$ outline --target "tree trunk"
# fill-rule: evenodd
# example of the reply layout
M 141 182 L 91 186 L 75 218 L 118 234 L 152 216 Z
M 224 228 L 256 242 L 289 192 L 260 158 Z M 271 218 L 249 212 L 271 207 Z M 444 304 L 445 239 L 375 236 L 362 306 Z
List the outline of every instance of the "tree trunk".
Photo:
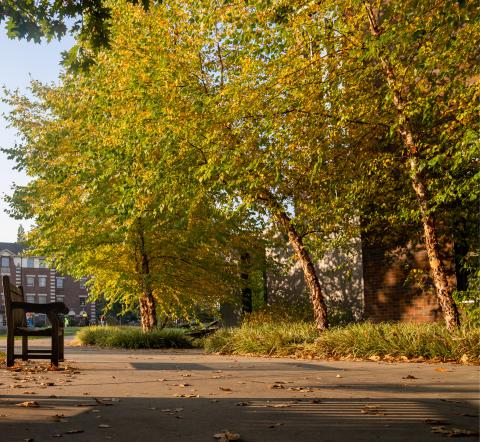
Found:
M 393 102 L 398 115 L 403 123 L 399 126 L 398 131 L 408 152 L 408 160 L 411 174 L 412 184 L 419 206 L 423 225 L 424 237 L 432 278 L 447 328 L 452 330 L 459 326 L 459 314 L 452 296 L 454 286 L 448 282 L 447 270 L 441 260 L 439 243 L 434 218 L 428 207 L 428 194 L 424 178 L 420 170 L 418 160 L 418 149 L 411 123 L 408 117 L 403 114 L 406 104 L 399 91 L 394 70 L 387 59 L 380 57 L 380 61 L 392 94 Z M 376 37 L 380 37 L 381 33 L 372 5 L 365 4 L 369 21 L 371 34 Z
M 242 289 L 242 313 L 252 313 L 252 290 L 249 283 L 250 259 L 250 254 L 247 252 L 241 254 L 241 263 L 242 271 L 241 269 Z
M 327 309 L 318 277 L 310 256 L 304 245 L 301 237 L 296 230 L 287 214 L 283 211 L 279 210 L 275 214 L 280 223 L 287 233 L 289 241 L 302 267 L 305 282 L 309 290 L 317 331 L 320 333 L 328 328 Z
M 150 331 L 157 327 L 157 322 L 155 300 L 151 292 L 145 292 L 140 298 L 140 310 L 142 330 L 145 332 Z
M 424 237 L 430 268 L 431 274 L 447 328 L 452 330 L 459 326 L 460 322 L 459 317 L 458 310 L 452 296 L 454 288 L 453 284 L 449 284 L 447 270 L 441 260 L 439 242 L 436 228 L 433 216 L 428 212 L 428 205 L 427 190 L 422 179 L 418 166 L 417 157 L 413 156 L 409 159 L 412 176 L 412 184 L 419 203 L 424 233 Z
M 150 264 L 148 255 L 146 251 L 143 231 L 140 224 L 139 233 L 139 250 L 138 250 L 140 265 L 140 271 L 142 279 L 143 292 L 139 299 L 142 330 L 145 332 L 150 331 L 157 327 L 156 304 L 151 284 Z

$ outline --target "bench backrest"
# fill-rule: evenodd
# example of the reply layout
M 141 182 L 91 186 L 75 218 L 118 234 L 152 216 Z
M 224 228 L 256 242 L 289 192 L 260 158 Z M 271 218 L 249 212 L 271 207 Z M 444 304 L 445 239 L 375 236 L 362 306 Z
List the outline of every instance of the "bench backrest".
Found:
M 22 287 L 17 287 L 10 283 L 9 276 L 4 275 L 3 278 L 3 287 L 5 302 L 5 306 L 7 322 L 7 329 L 12 330 L 16 327 L 25 326 L 26 324 L 26 316 L 24 311 L 19 309 L 12 310 L 11 305 L 12 302 L 24 302 L 24 295 Z

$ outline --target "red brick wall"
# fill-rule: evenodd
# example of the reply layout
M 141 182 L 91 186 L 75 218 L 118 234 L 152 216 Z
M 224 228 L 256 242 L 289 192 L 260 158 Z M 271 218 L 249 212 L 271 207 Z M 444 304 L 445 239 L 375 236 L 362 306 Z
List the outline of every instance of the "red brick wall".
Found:
M 375 322 L 386 321 L 433 322 L 441 319 L 441 311 L 434 293 L 433 287 L 428 274 L 429 267 L 426 252 L 422 245 L 385 246 L 373 245 L 364 242 L 362 249 L 364 284 L 365 318 Z M 449 264 L 449 270 L 454 278 L 453 266 Z

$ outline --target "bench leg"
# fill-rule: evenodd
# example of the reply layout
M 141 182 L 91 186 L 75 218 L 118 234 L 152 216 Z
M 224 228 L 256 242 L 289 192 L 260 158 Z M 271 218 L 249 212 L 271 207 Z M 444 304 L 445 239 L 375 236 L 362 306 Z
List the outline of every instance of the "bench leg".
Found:
M 59 342 L 58 329 L 57 332 L 52 333 L 52 345 L 51 352 L 52 350 L 51 359 L 51 363 L 56 367 L 58 367 L 59 361 Z
M 26 336 L 22 336 L 22 359 L 23 361 L 27 361 L 28 359 L 28 337 Z
M 14 335 L 9 332 L 8 331 L 7 340 L 7 367 L 10 367 L 14 365 Z
M 59 339 L 59 361 L 63 362 L 64 360 L 64 332 L 62 328 L 61 335 L 58 339 Z

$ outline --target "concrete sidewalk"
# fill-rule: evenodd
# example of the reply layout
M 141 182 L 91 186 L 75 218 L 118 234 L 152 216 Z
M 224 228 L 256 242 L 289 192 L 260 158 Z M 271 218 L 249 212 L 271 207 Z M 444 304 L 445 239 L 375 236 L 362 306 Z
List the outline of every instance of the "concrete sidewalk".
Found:
M 479 379 L 478 367 L 447 364 L 312 361 L 203 355 L 201 351 L 115 351 L 67 347 L 68 364 L 74 368 L 63 371 L 12 372 L 0 369 L 0 441 L 50 441 L 57 437 L 70 441 L 214 441 L 213 435 L 227 429 L 240 435 L 242 441 L 261 442 L 278 441 L 440 441 L 457 429 L 478 431 Z M 15 404 L 34 400 L 39 407 L 22 407 Z M 45 366 L 45 362 L 33 362 L 28 366 Z M 477 440 L 475 436 L 464 436 L 460 440 Z

